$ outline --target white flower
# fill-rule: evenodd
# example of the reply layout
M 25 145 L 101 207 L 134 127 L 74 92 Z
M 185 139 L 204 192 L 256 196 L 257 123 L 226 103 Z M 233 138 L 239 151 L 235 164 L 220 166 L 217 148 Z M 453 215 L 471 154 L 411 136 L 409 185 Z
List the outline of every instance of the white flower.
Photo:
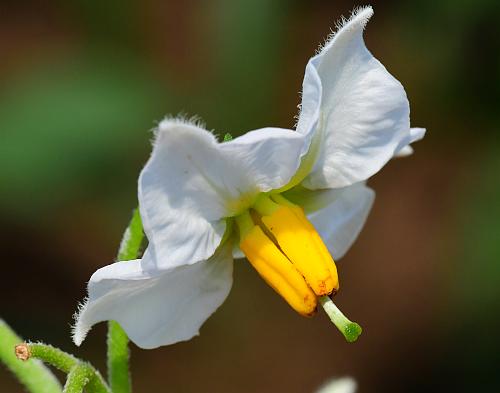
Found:
M 352 378 L 348 377 L 333 379 L 322 386 L 316 393 L 355 393 L 356 389 L 357 389 L 357 385 L 356 381 Z
M 198 125 L 183 121 L 168 119 L 159 124 L 151 157 L 139 177 L 139 204 L 145 232 L 150 242 L 142 260 L 115 263 L 100 269 L 91 277 L 88 288 L 89 298 L 80 311 L 74 331 L 74 342 L 79 345 L 93 324 L 107 320 L 117 320 L 137 346 L 151 348 L 193 338 L 204 322 L 226 299 L 232 284 L 233 255 L 241 256 L 239 244 L 255 268 L 292 307 L 304 315 L 311 314 L 318 298 L 338 289 L 335 266 L 321 239 L 335 259 L 341 258 L 360 232 L 373 202 L 374 192 L 363 183 L 394 156 L 412 153 L 409 144 L 423 137 L 425 130 L 410 128 L 408 101 L 403 87 L 366 48 L 363 39 L 363 29 L 374 11 L 369 7 L 357 10 L 307 64 L 303 85 L 301 111 L 296 131 L 273 128 L 259 129 L 225 143 L 219 143 L 213 135 Z M 306 240 L 301 237 L 287 238 L 286 228 L 305 234 Z

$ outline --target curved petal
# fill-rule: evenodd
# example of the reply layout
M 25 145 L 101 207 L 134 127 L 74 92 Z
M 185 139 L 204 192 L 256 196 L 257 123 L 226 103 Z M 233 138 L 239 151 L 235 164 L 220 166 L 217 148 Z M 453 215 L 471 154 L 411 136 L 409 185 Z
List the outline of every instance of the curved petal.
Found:
M 306 136 L 309 141 L 313 138 L 319 122 L 323 90 L 322 82 L 317 70 L 317 61 L 314 59 L 318 56 L 315 56 L 307 63 L 302 88 L 302 98 L 300 106 L 300 112 L 296 128 L 296 131 L 301 134 Z M 316 155 L 316 151 L 312 153 Z
M 92 325 L 102 321 L 115 320 L 121 325 L 133 342 L 142 348 L 152 348 L 187 340 L 198 334 L 199 329 L 206 320 L 223 302 L 229 293 L 232 283 L 232 274 L 233 268 L 230 245 L 224 245 L 209 260 L 196 263 L 192 265 L 178 267 L 167 271 L 145 272 L 141 267 L 141 260 L 118 262 L 100 269 L 93 274 L 88 285 L 89 297 L 80 310 L 73 333 L 73 339 L 76 345 L 81 344 Z M 151 255 L 145 254 L 145 259 Z
M 393 157 L 404 157 L 408 156 L 412 154 L 414 150 L 410 144 L 420 140 L 425 136 L 426 130 L 425 128 L 410 128 L 409 141 L 402 141 L 400 144 Z
M 407 145 L 395 152 L 394 156 L 395 158 L 406 157 L 412 155 L 414 151 L 413 147 L 411 145 Z
M 397 150 L 407 144 L 410 138 L 409 115 L 409 104 L 403 87 L 367 49 L 363 40 L 363 29 L 373 13 L 371 6 L 357 10 L 352 16 L 311 60 L 306 68 L 302 109 L 296 131 L 305 134 L 314 133 L 314 138 L 322 139 L 314 167 L 302 184 L 306 187 L 312 189 L 344 187 L 365 180 L 377 172 L 386 162 L 392 158 Z M 316 127 L 311 127 L 316 117 L 318 123 Z
M 195 125 L 177 120 L 164 120 L 158 127 L 151 157 L 141 173 L 139 180 L 139 205 L 145 231 L 156 258 L 149 260 L 157 265 L 143 264 L 148 269 L 164 269 L 209 258 L 220 244 L 226 225 L 224 218 L 235 215 L 250 205 L 258 193 L 281 187 L 288 182 L 295 172 L 305 151 L 303 136 L 289 130 L 269 128 L 254 131 L 221 145 L 211 133 Z
M 373 203 L 375 195 L 374 191 L 361 182 L 342 189 L 326 191 L 322 192 L 317 195 L 317 200 L 312 194 L 309 198 L 309 207 L 319 206 L 319 209 L 312 211 L 311 208 L 306 212 L 309 219 L 316 229 L 325 243 L 335 260 L 342 258 L 354 242 L 359 234 L 366 220 Z M 331 198 L 329 203 L 325 206 L 327 198 Z

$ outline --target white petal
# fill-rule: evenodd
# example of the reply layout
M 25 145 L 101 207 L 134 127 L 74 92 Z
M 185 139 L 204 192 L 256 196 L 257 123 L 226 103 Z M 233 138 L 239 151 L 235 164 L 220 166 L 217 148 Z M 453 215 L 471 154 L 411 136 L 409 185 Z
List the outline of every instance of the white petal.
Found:
M 407 145 L 395 152 L 394 157 L 405 157 L 409 156 L 413 154 L 414 150 L 411 145 Z
M 370 211 L 374 200 L 375 195 L 374 191 L 362 183 L 358 183 L 342 189 L 321 192 L 317 195 L 320 202 L 319 206 L 324 206 L 326 197 L 331 197 L 331 203 L 306 215 L 309 219 L 316 229 L 325 243 L 335 260 L 342 258 L 354 242 L 362 229 Z M 314 206 L 314 201 L 310 200 L 310 206 Z
M 410 131 L 410 138 L 409 142 L 405 145 L 406 141 L 401 141 L 403 142 L 399 145 L 403 147 L 401 147 L 397 149 L 394 155 L 394 157 L 404 157 L 408 156 L 412 154 L 414 150 L 410 144 L 417 141 L 421 140 L 425 136 L 426 130 L 427 129 L 421 128 L 411 128 Z
M 223 302 L 229 293 L 232 283 L 232 274 L 233 268 L 230 245 L 225 245 L 219 249 L 213 257 L 208 260 L 185 266 L 178 267 L 167 271 L 145 272 L 141 266 L 141 260 L 118 262 L 100 269 L 91 278 L 88 286 L 89 296 L 79 313 L 73 333 L 73 339 L 76 345 L 80 345 L 87 333 L 93 325 L 101 321 L 114 320 L 120 324 L 134 343 L 143 348 L 152 348 L 187 340 L 198 334 L 200 327 L 206 320 Z M 145 259 L 151 256 L 147 253 Z
M 302 100 L 300 106 L 300 112 L 296 128 L 297 132 L 306 136 L 308 140 L 312 139 L 317 128 L 320 115 L 322 96 L 322 82 L 317 70 L 316 59 L 317 55 L 310 60 L 306 66 L 302 89 Z
M 159 126 L 151 157 L 141 173 L 139 181 L 139 203 L 145 231 L 156 258 L 150 260 L 158 265 L 144 267 L 163 269 L 204 260 L 211 256 L 220 243 L 226 227 L 224 217 L 235 215 L 250 205 L 258 193 L 281 187 L 287 183 L 296 171 L 301 157 L 305 152 L 304 137 L 289 130 L 269 128 L 254 131 L 226 143 L 218 143 L 211 133 L 195 125 L 177 120 L 165 120 Z
M 350 20 L 346 22 L 316 56 L 311 59 L 307 67 L 303 85 L 304 93 L 297 131 L 304 134 L 315 133 L 314 137 L 321 140 L 316 162 L 312 171 L 302 184 L 310 189 L 342 187 L 365 180 L 377 172 L 386 162 L 392 158 L 397 150 L 408 144 L 410 139 L 409 114 L 409 104 L 403 87 L 367 49 L 363 40 L 363 29 L 373 13 L 371 6 L 356 11 Z M 315 119 L 319 124 L 314 126 Z
M 320 388 L 316 393 L 353 393 L 356 391 L 357 387 L 356 381 L 352 378 L 348 377 L 341 378 L 335 379 L 327 383 Z

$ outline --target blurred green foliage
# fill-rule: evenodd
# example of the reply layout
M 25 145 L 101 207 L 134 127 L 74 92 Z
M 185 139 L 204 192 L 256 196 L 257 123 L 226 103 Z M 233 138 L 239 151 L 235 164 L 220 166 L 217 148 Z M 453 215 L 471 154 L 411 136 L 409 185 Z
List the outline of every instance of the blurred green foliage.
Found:
M 146 130 L 154 126 L 153 120 L 160 118 L 161 103 L 165 94 L 132 58 L 114 58 L 112 62 L 106 62 L 104 56 L 81 60 L 73 58 L 69 61 L 47 65 L 22 75 L 14 80 L 4 89 L 0 98 L 0 128 L 2 132 L 2 153 L 0 157 L 0 182 L 8 186 L 1 194 L 1 204 L 15 210 L 15 214 L 35 216 L 44 210 L 54 208 L 63 200 L 73 197 L 75 192 L 86 192 L 88 187 L 105 188 L 110 179 L 123 179 L 123 173 L 137 172 L 136 160 L 129 158 L 143 151 L 149 137 Z
M 484 148 L 482 153 L 483 159 L 479 161 L 474 169 L 475 177 L 469 180 L 471 188 L 464 190 L 465 197 L 460 198 L 462 203 L 458 210 L 461 214 L 459 220 L 460 235 L 463 254 L 458 265 L 456 294 L 460 297 L 460 305 L 471 320 L 475 320 L 484 313 L 483 307 L 492 310 L 497 307 L 500 297 L 500 199 L 500 146 L 492 139 L 490 145 Z M 500 317 L 496 312 L 488 315 L 500 323 Z
M 442 283 L 446 289 L 446 299 L 436 299 L 436 303 L 441 303 L 445 307 L 438 319 L 439 333 L 434 342 L 437 355 L 434 359 L 434 368 L 427 377 L 431 383 L 420 383 L 415 391 L 427 390 L 431 384 L 441 391 L 459 391 L 496 392 L 500 386 L 497 377 L 497 371 L 500 358 L 500 341 L 497 334 L 500 329 L 500 316 L 497 311 L 500 304 L 500 223 L 500 146 L 495 139 L 485 137 L 480 159 L 467 169 L 457 175 L 461 181 L 455 190 L 457 195 L 454 201 L 453 219 L 455 226 L 449 230 L 454 235 L 449 242 L 450 234 L 443 234 L 448 249 L 442 256 L 442 265 L 439 270 L 448 265 L 447 282 Z
M 277 92 L 273 80 L 277 72 L 278 48 L 283 44 L 279 23 L 283 2 L 237 2 L 219 0 L 217 4 L 205 5 L 213 27 L 209 32 L 213 52 L 204 61 L 218 65 L 213 73 L 202 77 L 196 86 L 176 88 L 176 82 L 171 89 L 153 72 L 143 48 L 137 44 L 136 26 L 124 22 L 133 20 L 138 5 L 130 2 L 119 7 L 98 2 L 76 2 L 63 6 L 87 26 L 85 49 L 42 60 L 39 64 L 25 66 L 8 80 L 0 95 L 0 128 L 2 132 L 2 145 L 0 182 L 8 186 L 0 196 L 0 202 L 14 215 L 30 218 L 45 214 L 76 195 L 82 198 L 98 189 L 111 194 L 109 200 L 120 199 L 121 190 L 109 188 L 110 177 L 116 185 L 133 181 L 147 155 L 147 144 L 152 135 L 147 133 L 165 115 L 198 114 L 221 135 L 227 129 L 237 136 L 252 127 L 263 126 L 262 119 L 272 122 Z M 163 76 L 167 81 L 178 78 L 167 67 Z M 192 72 L 208 71 L 202 65 Z M 167 63 L 176 53 L 166 53 Z M 255 30 L 256 20 L 261 27 Z
M 498 110 L 498 98 L 500 94 L 500 37 L 497 19 L 500 8 L 500 2 L 493 0 L 464 0 L 456 1 L 446 0 L 440 1 L 425 0 L 416 2 L 405 2 L 401 4 L 401 30 L 408 41 L 408 46 L 405 50 L 414 51 L 416 63 L 425 63 L 424 68 L 425 72 L 420 78 L 427 92 L 424 98 L 428 117 L 441 117 L 435 121 L 440 123 L 439 132 L 433 131 L 439 136 L 462 134 L 470 134 L 472 127 L 483 135 L 487 133 L 497 134 L 499 130 L 500 114 Z

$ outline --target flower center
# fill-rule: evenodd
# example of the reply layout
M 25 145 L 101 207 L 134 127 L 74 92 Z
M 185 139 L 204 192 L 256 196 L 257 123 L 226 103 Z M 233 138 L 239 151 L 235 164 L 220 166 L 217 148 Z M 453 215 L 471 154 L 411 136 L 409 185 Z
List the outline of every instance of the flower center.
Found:
M 240 248 L 257 271 L 271 287 L 287 301 L 292 308 L 302 315 L 309 316 L 314 314 L 317 304 L 317 297 L 330 295 L 338 290 L 339 286 L 337 271 L 334 261 L 316 230 L 306 217 L 302 208 L 290 202 L 280 195 L 265 196 L 261 194 L 251 209 L 238 216 L 236 220 L 240 231 Z

